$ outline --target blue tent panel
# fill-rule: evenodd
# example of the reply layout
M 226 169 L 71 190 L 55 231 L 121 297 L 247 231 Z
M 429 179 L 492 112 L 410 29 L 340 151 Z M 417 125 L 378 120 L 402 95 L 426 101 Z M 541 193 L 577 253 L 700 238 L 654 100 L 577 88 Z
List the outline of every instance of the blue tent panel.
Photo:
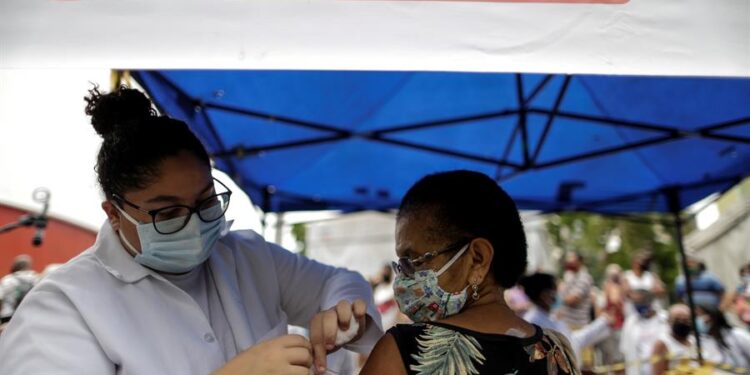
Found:
M 680 209 L 713 192 L 725 190 L 750 173 L 750 79 L 471 73 L 329 71 L 135 71 L 135 78 L 143 85 L 163 112 L 187 122 L 205 143 L 220 169 L 227 171 L 265 210 L 278 211 L 320 209 L 388 209 L 396 206 L 406 189 L 424 174 L 453 169 L 477 170 L 493 177 L 525 208 L 549 211 L 571 209 L 615 213 L 666 212 L 672 210 L 666 194 L 673 191 Z

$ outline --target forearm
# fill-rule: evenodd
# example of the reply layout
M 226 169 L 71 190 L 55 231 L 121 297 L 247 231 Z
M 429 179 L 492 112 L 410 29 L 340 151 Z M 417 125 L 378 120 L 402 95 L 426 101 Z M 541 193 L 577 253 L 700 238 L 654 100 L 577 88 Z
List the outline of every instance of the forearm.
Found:
M 611 332 L 608 320 L 603 317 L 599 317 L 591 323 L 572 333 L 572 340 L 577 348 L 583 348 L 591 346 L 605 339 Z
M 382 324 L 380 315 L 373 301 L 371 288 L 361 275 L 347 270 L 340 270 L 327 281 L 321 299 L 322 303 L 320 307 L 321 310 L 327 310 L 337 305 L 340 301 L 345 300 L 353 303 L 356 300 L 363 300 L 367 305 L 367 317 L 365 330 L 361 338 L 354 342 L 345 345 L 345 349 L 361 353 L 368 353 L 377 342 L 383 334 Z

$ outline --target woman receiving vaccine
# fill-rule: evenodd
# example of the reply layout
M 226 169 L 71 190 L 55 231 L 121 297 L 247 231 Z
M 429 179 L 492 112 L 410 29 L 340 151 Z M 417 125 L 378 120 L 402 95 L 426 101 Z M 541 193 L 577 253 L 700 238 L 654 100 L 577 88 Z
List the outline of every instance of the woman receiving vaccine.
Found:
M 562 335 L 525 322 L 510 309 L 503 299 L 504 290 L 515 285 L 526 266 L 526 242 L 522 224 L 515 203 L 492 179 L 480 173 L 465 171 L 454 171 L 427 176 L 416 183 L 403 198 L 397 217 L 396 236 L 398 262 L 394 264 L 397 274 L 394 283 L 395 297 L 402 312 L 411 318 L 415 324 L 395 326 L 379 341 L 363 370 L 364 375 L 385 374 L 579 374 L 570 345 Z

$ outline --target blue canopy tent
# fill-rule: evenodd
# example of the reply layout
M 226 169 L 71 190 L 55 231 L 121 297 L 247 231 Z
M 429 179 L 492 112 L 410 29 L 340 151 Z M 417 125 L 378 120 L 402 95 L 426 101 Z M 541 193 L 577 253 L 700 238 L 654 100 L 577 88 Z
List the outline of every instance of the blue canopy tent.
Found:
M 688 273 L 682 239 L 681 209 L 715 192 L 725 191 L 750 173 L 750 79 L 472 73 L 328 71 L 180 71 L 133 71 L 134 77 L 149 93 L 163 112 L 184 120 L 198 133 L 216 160 L 217 167 L 229 173 L 265 211 L 334 209 L 351 210 L 395 208 L 406 189 L 422 175 L 442 170 L 471 169 L 493 176 L 524 209 L 548 211 L 581 210 L 612 214 L 659 212 L 673 214 L 684 273 Z M 693 295 L 688 281 L 688 297 Z
M 188 122 L 208 146 L 219 168 L 229 173 L 265 211 L 389 209 L 395 207 L 410 184 L 429 172 L 461 168 L 476 170 L 495 177 L 523 208 L 546 211 L 583 210 L 607 213 L 673 212 L 736 183 L 750 172 L 750 79 L 540 75 L 516 74 L 312 71 L 182 71 L 134 71 L 134 76 L 164 112 Z

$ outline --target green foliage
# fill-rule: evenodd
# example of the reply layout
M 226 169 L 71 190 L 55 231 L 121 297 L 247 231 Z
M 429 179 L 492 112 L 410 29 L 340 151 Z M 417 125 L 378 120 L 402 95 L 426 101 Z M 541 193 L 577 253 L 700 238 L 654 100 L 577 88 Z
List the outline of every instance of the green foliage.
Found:
M 613 263 L 619 264 L 624 270 L 631 269 L 631 260 L 635 255 L 644 250 L 651 251 L 653 258 L 650 270 L 659 275 L 671 291 L 674 281 L 679 272 L 679 254 L 673 235 L 673 229 L 660 224 L 658 219 L 663 218 L 657 215 L 643 216 L 641 220 L 632 220 L 587 213 L 562 213 L 548 216 L 547 228 L 553 245 L 564 251 L 579 251 L 584 257 L 584 262 L 599 286 L 602 282 L 606 265 Z M 605 251 L 607 242 L 612 234 L 618 234 L 622 243 L 616 252 Z
M 292 234 L 297 242 L 298 245 L 301 250 L 300 250 L 299 254 L 303 256 L 307 256 L 306 235 L 306 227 L 304 223 L 298 223 L 292 225 Z

